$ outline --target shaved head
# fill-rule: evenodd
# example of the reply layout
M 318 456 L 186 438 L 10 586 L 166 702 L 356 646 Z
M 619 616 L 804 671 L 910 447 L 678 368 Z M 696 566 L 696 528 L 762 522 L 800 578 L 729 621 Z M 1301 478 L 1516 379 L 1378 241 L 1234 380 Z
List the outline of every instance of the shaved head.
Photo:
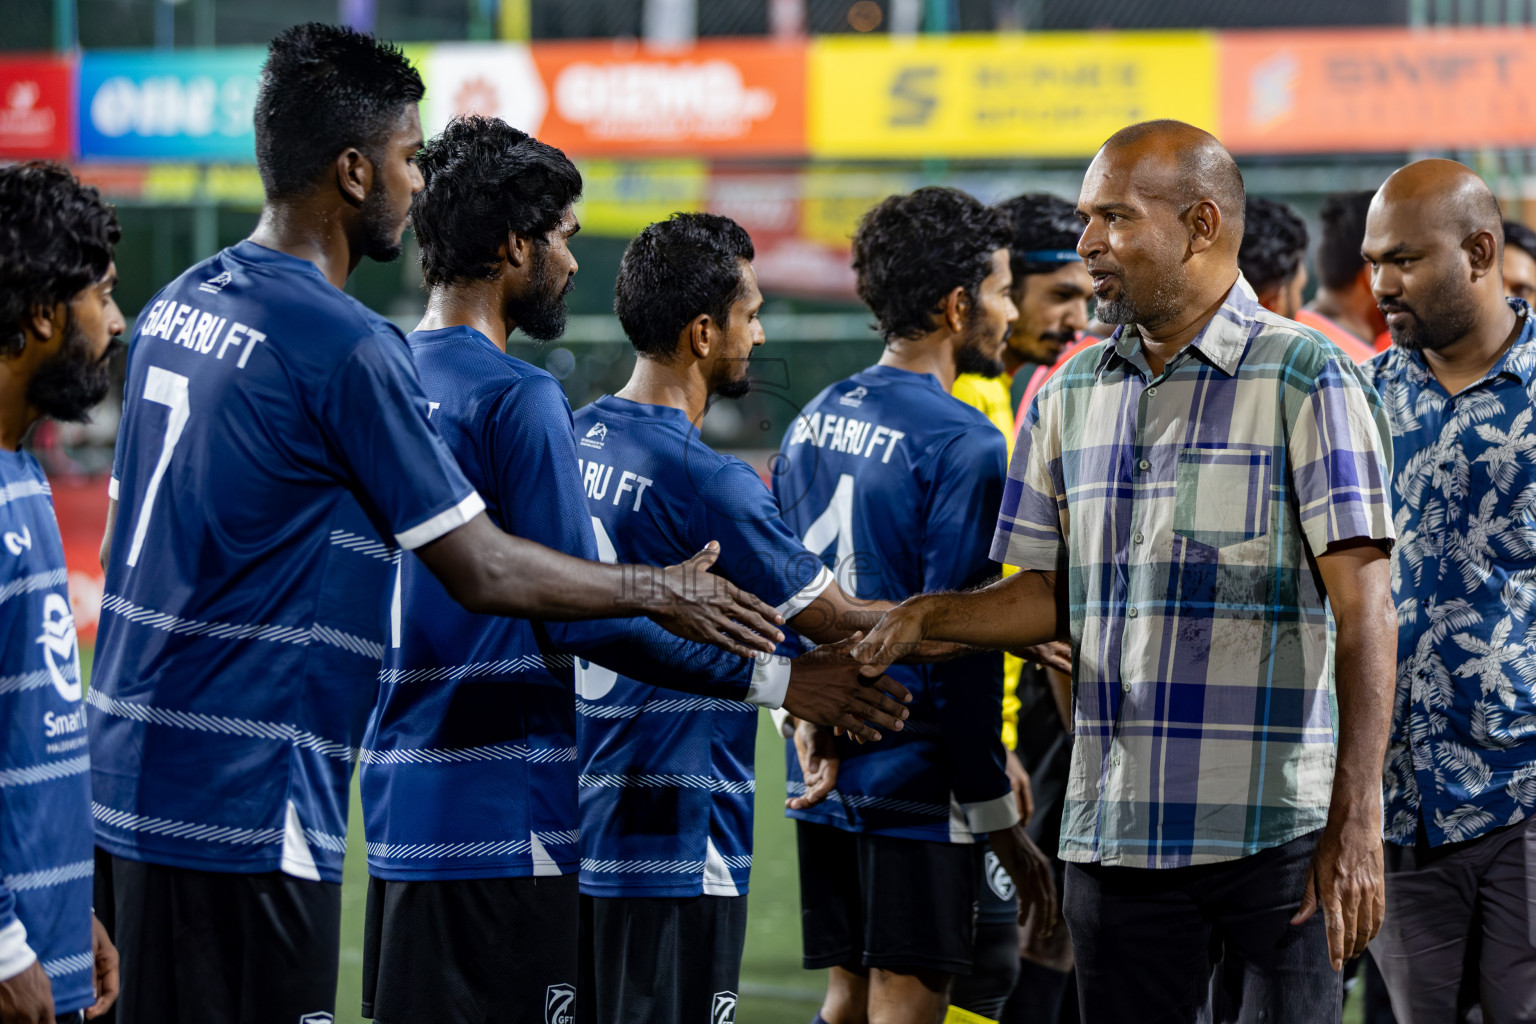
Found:
M 1488 185 L 1468 167 L 1449 159 L 1426 159 L 1403 167 L 1389 177 L 1371 201 L 1361 253 L 1372 268 L 1372 289 L 1395 343 L 1407 349 L 1439 351 L 1467 336 L 1487 317 L 1503 315 L 1502 253 L 1504 238 L 1502 215 L 1497 201 Z
M 1233 229 L 1229 237 L 1234 247 L 1241 244 L 1246 196 L 1242 175 L 1235 161 L 1219 140 L 1206 131 L 1184 122 L 1162 119 L 1133 124 L 1115 133 L 1104 144 L 1100 151 L 1128 151 L 1135 154 L 1143 165 L 1145 180 L 1144 188 L 1184 211 L 1204 198 L 1214 202 Z
M 1495 238 L 1501 254 L 1503 242 L 1503 215 L 1496 197 L 1485 181 L 1467 166 L 1455 161 L 1437 158 L 1418 161 L 1399 169 L 1386 179 L 1372 203 L 1373 212 L 1380 204 L 1407 204 L 1414 208 L 1426 226 L 1450 232 L 1458 241 L 1484 230 Z
M 1076 212 L 1085 227 L 1077 248 L 1093 277 L 1098 319 L 1107 323 L 1135 324 L 1155 333 L 1187 322 L 1195 309 L 1206 310 L 1237 280 L 1245 201 L 1242 175 L 1228 152 L 1211 133 L 1182 122 L 1161 119 L 1127 126 L 1108 139 L 1087 169 Z

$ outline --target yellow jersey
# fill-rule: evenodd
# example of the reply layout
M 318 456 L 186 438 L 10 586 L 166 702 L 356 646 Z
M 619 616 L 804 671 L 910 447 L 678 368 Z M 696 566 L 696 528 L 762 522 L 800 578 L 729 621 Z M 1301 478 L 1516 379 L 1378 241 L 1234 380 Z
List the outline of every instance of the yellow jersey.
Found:
M 1011 376 L 1006 374 L 988 378 L 978 374 L 963 374 L 956 378 L 951 394 L 957 399 L 981 411 L 1005 436 L 1009 458 L 1012 457 L 1015 438 L 1015 424 L 1011 400 Z M 1023 663 L 1019 657 L 1005 653 L 1002 740 L 1009 750 L 1016 749 L 1018 713 L 1021 705 L 1017 695 Z M 1005 566 L 1002 571 L 1007 575 L 1017 571 L 1016 567 Z

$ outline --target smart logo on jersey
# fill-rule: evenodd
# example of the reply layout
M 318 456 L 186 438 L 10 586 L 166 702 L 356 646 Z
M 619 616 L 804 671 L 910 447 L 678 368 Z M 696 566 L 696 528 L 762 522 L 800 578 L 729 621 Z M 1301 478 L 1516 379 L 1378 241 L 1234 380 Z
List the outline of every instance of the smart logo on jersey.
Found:
M 1014 881 L 1001 864 L 995 852 L 989 849 L 985 854 L 984 869 L 987 883 L 992 892 L 1002 901 L 1007 901 L 1013 898 L 1016 890 Z
M 591 448 L 602 449 L 609 429 L 601 422 L 596 422 L 579 442 L 583 446 Z
M 864 398 L 867 397 L 868 392 L 865 386 L 859 385 L 840 398 L 839 403 L 844 406 L 855 407 L 861 406 Z
M 716 993 L 713 998 L 713 1005 L 711 1019 L 711 1024 L 735 1024 L 736 1011 L 738 999 L 737 993 L 728 991 Z
M 574 1024 L 575 1018 L 574 1012 L 576 992 L 574 986 L 567 984 L 556 984 L 548 987 L 546 992 L 545 1015 L 546 1024 Z
M 232 275 L 227 270 L 202 283 L 197 287 L 201 291 L 217 295 L 226 286 L 232 282 Z
M 7 531 L 3 538 L 5 546 L 13 555 L 19 556 L 24 549 L 28 550 L 33 546 L 29 528 L 24 525 L 21 532 Z
M 82 697 L 82 687 L 77 674 L 73 682 L 67 679 L 60 666 L 73 669 L 77 651 L 77 638 L 75 625 L 68 602 L 58 592 L 45 595 L 43 631 L 36 641 L 42 645 L 45 662 L 53 685 L 63 699 L 77 703 Z

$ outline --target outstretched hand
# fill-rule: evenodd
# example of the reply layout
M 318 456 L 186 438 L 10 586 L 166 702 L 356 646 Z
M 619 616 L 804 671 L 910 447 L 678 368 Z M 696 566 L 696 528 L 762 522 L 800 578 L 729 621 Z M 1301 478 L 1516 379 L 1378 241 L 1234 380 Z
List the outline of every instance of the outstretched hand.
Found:
M 756 597 L 740 589 L 722 577 L 708 572 L 720 553 L 718 542 L 711 541 L 706 547 L 687 561 L 650 573 L 656 591 L 646 603 L 645 614 L 663 628 L 680 637 L 718 646 L 740 656 L 751 657 L 760 652 L 771 653 L 784 636 L 777 627 L 783 623 L 782 616 Z
M 822 645 L 794 659 L 783 707 L 798 719 L 818 725 L 838 727 L 860 741 L 875 741 L 881 738 L 880 728 L 900 730 L 909 713 L 903 704 L 911 701 L 911 694 L 902 684 L 881 673 L 871 679 L 852 656 L 852 649 L 863 634 L 855 633 L 851 638 L 836 644 Z
M 852 647 L 852 657 L 864 666 L 862 671 L 867 679 L 881 676 L 890 665 L 917 651 L 925 638 L 923 616 L 920 606 L 910 599 L 888 610 L 866 637 Z

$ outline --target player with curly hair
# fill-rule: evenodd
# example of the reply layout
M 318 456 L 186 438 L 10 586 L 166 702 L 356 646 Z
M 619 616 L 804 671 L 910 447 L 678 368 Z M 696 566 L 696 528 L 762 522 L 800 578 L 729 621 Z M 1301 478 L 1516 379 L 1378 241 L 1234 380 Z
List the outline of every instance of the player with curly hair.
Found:
M 1010 230 L 1004 214 L 955 189 L 929 187 L 883 200 L 864 216 L 852 242 L 858 293 L 874 314 L 886 347 L 879 363 L 827 388 L 807 405 L 783 440 L 773 486 L 786 523 L 836 572 L 842 589 L 861 600 L 901 600 L 918 592 L 977 585 L 998 573 L 973 525 L 999 506 L 1005 479 L 1006 441 L 984 415 L 949 394 L 959 373 L 1000 374 L 1006 339 L 1019 314 L 1011 297 Z M 915 694 L 908 729 L 871 746 L 821 734 L 827 755 L 838 760 L 836 790 L 822 802 L 788 812 L 797 822 L 805 968 L 829 970 L 828 989 L 818 1020 L 837 1024 L 868 1019 L 928 1024 L 943 1015 L 953 977 L 972 970 L 983 835 L 1034 900 L 1044 863 L 1026 872 L 1030 843 L 1018 826 L 1022 811 L 1008 776 L 1001 737 L 1002 661 L 999 653 L 982 653 L 931 665 L 893 666 L 889 672 Z M 789 793 L 798 797 L 807 785 L 791 750 Z
M 41 418 L 82 422 L 109 391 L 109 361 L 126 326 L 112 294 L 116 279 L 114 249 L 121 234 L 112 208 L 60 166 L 36 163 L 0 168 L 0 512 L 0 817 L 0 1020 L 70 1024 L 108 1012 L 118 993 L 117 952 L 92 910 L 93 855 L 90 784 L 78 646 L 69 598 L 63 548 L 46 477 L 21 442 Z

